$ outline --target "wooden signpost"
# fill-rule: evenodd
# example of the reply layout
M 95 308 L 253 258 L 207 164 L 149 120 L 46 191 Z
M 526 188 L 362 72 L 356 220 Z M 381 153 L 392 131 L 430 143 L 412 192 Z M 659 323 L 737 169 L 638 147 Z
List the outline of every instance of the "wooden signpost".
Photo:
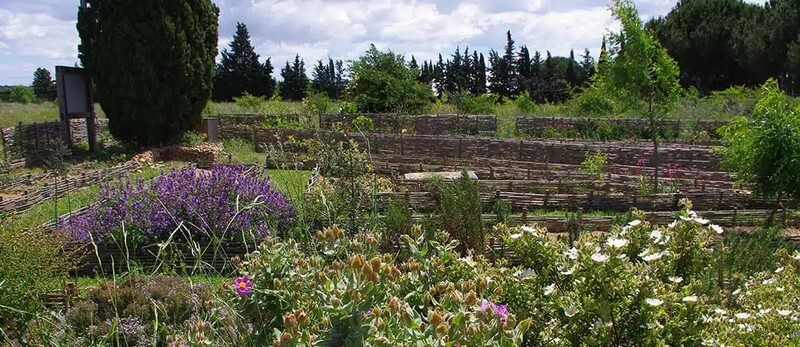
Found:
M 62 66 L 56 66 L 56 81 L 60 118 L 63 138 L 68 147 L 72 145 L 70 119 L 86 119 L 87 133 L 89 148 L 92 153 L 96 150 L 96 127 L 91 78 L 85 70 L 81 68 Z

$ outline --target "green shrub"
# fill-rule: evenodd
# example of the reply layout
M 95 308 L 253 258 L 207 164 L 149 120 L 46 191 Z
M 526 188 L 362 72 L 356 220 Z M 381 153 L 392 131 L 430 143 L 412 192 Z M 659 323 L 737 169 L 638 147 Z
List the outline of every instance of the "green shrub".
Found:
M 466 171 L 462 171 L 461 177 L 450 184 L 446 184 L 443 188 L 441 202 L 438 207 L 440 220 L 440 228 L 446 232 L 454 239 L 460 242 L 459 249 L 463 252 L 470 250 L 481 254 L 484 249 L 484 232 L 482 218 L 482 205 L 477 189 L 477 184 L 471 180 Z
M 246 92 L 241 96 L 233 98 L 236 108 L 244 112 L 259 113 L 263 112 L 265 110 L 267 102 L 263 96 L 255 96 Z
M 360 115 L 352 121 L 352 127 L 358 131 L 365 132 L 370 132 L 374 130 L 374 125 L 372 119 L 362 115 Z
M 587 152 L 584 160 L 578 170 L 581 173 L 587 175 L 591 179 L 601 183 L 605 183 L 605 170 L 608 163 L 608 159 L 606 155 L 598 150 L 591 154 Z
M 523 114 L 532 114 L 536 111 L 537 106 L 535 102 L 531 97 L 528 91 L 526 91 L 521 94 L 517 96 L 517 98 L 513 101 L 519 112 Z
M 58 233 L 49 233 L 34 230 L 23 231 L 10 221 L 3 221 L 0 230 L 0 328 L 12 337 L 24 334 L 28 321 L 38 314 L 43 311 L 44 295 L 55 289 L 61 288 L 69 270 L 73 267 L 74 252 L 66 253 L 62 248 L 66 243 L 66 239 Z
M 6 89 L 0 90 L 0 101 L 17 103 L 26 104 L 32 103 L 36 100 L 36 96 L 32 88 L 25 86 L 13 86 Z
M 462 94 L 457 99 L 457 105 L 459 112 L 466 114 L 493 114 L 495 106 L 498 102 L 499 96 L 492 94 L 482 94 L 477 96 L 473 96 L 468 94 Z
M 394 242 L 399 240 L 400 236 L 411 230 L 412 224 L 412 212 L 408 203 L 404 200 L 393 200 L 388 204 L 383 221 L 384 232 L 382 236 L 384 242 Z

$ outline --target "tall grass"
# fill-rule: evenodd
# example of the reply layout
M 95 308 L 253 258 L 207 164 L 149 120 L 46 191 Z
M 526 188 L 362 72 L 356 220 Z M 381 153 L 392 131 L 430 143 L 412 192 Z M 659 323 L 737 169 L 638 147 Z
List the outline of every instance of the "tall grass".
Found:
M 55 121 L 59 119 L 59 112 L 57 103 L 53 102 L 47 102 L 23 104 L 19 103 L 0 102 L 0 127 L 4 128 L 14 126 L 20 123 L 27 124 L 39 122 Z M 105 118 L 105 114 L 99 104 L 95 104 L 95 112 L 97 117 L 101 118 Z

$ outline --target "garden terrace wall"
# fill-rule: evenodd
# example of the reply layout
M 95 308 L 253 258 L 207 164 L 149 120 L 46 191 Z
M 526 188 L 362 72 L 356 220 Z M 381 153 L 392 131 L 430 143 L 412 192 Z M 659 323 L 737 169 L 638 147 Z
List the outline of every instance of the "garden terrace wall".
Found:
M 547 180 L 561 185 L 565 182 L 590 180 L 591 177 L 576 171 L 558 171 L 516 168 L 496 167 L 484 167 L 471 165 L 466 167 L 445 165 L 401 164 L 373 161 L 373 172 L 394 177 L 405 173 L 416 172 L 432 172 L 459 171 L 464 168 L 475 172 L 480 179 L 493 180 Z M 701 181 L 694 179 L 669 178 L 661 181 L 665 183 L 674 183 L 681 191 L 697 191 L 701 192 L 712 191 L 729 191 L 734 189 L 734 182 L 728 181 Z M 634 175 L 626 175 L 608 174 L 604 177 L 605 183 L 597 183 L 596 187 L 608 183 L 613 186 L 618 185 L 626 185 L 630 187 L 621 191 L 635 191 L 642 177 Z
M 60 121 L 26 124 L 20 124 L 14 127 L 0 129 L 0 140 L 2 140 L 3 150 L 3 158 L 8 159 L 25 159 L 28 165 L 34 164 L 40 159 L 36 157 L 36 152 L 51 140 L 62 138 L 62 130 Z M 84 141 L 88 141 L 88 137 L 86 123 L 86 119 L 71 119 L 69 123 L 72 143 L 76 143 Z M 96 127 L 98 133 L 107 128 L 108 119 L 95 119 Z
M 679 202 L 683 197 L 692 200 L 695 209 L 701 210 L 770 209 L 777 205 L 775 201 L 755 198 L 748 194 L 722 193 L 657 194 L 651 195 L 625 194 L 596 194 L 596 192 L 564 194 L 547 193 L 543 194 L 497 191 L 478 193 L 485 211 L 489 212 L 498 200 L 509 204 L 513 212 L 519 212 L 525 209 L 530 210 L 606 211 L 619 212 L 626 212 L 634 208 L 647 211 L 674 211 L 680 209 Z M 418 212 L 429 212 L 434 210 L 436 202 L 432 194 L 428 192 L 386 192 L 377 194 L 380 209 L 385 209 L 390 201 L 405 201 Z
M 581 165 L 571 164 L 560 164 L 544 162 L 532 162 L 479 157 L 467 159 L 417 156 L 409 156 L 390 154 L 375 154 L 371 156 L 374 161 L 397 164 L 416 164 L 450 166 L 456 171 L 466 168 L 509 168 L 539 170 L 557 173 L 562 172 L 579 173 Z M 714 171 L 687 170 L 679 168 L 668 170 L 664 167 L 667 163 L 662 163 L 662 176 L 666 178 L 673 178 L 692 179 L 700 181 L 722 181 L 729 182 L 734 179 L 726 172 Z M 607 164 L 603 172 L 608 175 L 639 175 L 652 176 L 655 168 L 627 165 Z
M 451 114 L 435 115 L 410 115 L 388 114 L 320 114 L 320 130 L 333 130 L 336 124 L 341 124 L 346 128 L 350 128 L 353 120 L 360 116 L 365 116 L 372 120 L 375 132 L 390 134 L 398 134 L 406 131 L 417 134 L 436 135 L 454 134 L 477 135 L 484 135 L 495 136 L 497 131 L 497 117 L 492 115 L 455 115 Z
M 0 200 L 0 212 L 23 212 L 40 203 L 50 199 L 61 198 L 72 192 L 84 187 L 107 181 L 114 178 L 126 176 L 140 168 L 138 162 L 134 161 L 128 161 L 126 163 L 106 169 L 97 170 L 89 173 L 83 173 L 77 176 L 68 177 L 63 179 L 59 179 L 57 183 L 48 183 L 38 187 L 33 191 L 26 191 L 17 197 L 6 200 Z
M 633 130 L 640 129 L 646 129 L 650 127 L 650 120 L 637 118 L 567 118 L 545 117 L 516 117 L 516 129 L 518 133 L 531 136 L 540 137 L 546 129 L 575 129 L 587 125 L 604 123 L 613 125 L 621 128 Z M 661 120 L 657 122 L 659 127 L 670 130 L 677 134 L 683 129 L 690 129 L 696 131 L 704 131 L 711 135 L 715 134 L 719 128 L 728 124 L 726 121 L 708 120 Z
M 652 158 L 653 147 L 622 142 L 595 142 L 591 141 L 579 142 L 563 142 L 540 140 L 523 140 L 423 135 L 383 134 L 345 134 L 323 131 L 317 132 L 297 130 L 267 129 L 254 128 L 252 137 L 257 148 L 267 145 L 283 143 L 293 140 L 317 138 L 329 141 L 351 138 L 360 143 L 373 154 L 396 154 L 410 156 L 418 156 L 471 159 L 480 157 L 531 162 L 580 165 L 588 153 L 599 151 L 606 155 L 610 163 L 620 165 L 633 165 L 643 158 Z M 664 164 L 676 164 L 685 169 L 711 171 L 718 171 L 720 159 L 713 151 L 711 147 L 703 146 L 673 145 L 664 144 L 659 152 L 660 162 Z

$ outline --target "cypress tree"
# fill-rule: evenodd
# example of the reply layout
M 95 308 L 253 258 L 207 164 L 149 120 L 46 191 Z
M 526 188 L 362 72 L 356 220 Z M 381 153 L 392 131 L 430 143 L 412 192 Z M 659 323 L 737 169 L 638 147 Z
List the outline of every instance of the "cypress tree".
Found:
M 527 47 L 523 45 L 521 48 L 517 58 L 517 71 L 518 77 L 517 94 L 527 90 L 530 83 L 533 77 L 531 71 L 531 60 L 529 51 Z
M 336 72 L 335 75 L 336 95 L 336 99 L 340 99 L 344 97 L 346 90 L 348 82 L 349 82 L 346 76 L 346 69 L 342 60 L 337 60 L 335 63 L 335 68 Z
M 304 61 L 297 54 L 294 61 L 291 65 L 287 60 L 285 67 L 281 71 L 281 75 L 283 79 L 280 90 L 281 96 L 284 100 L 299 101 L 305 98 L 309 84 L 309 80 L 306 74 Z
M 507 80 L 505 89 L 506 91 L 506 97 L 513 98 L 519 89 L 519 83 L 517 73 L 515 54 L 514 52 L 515 48 L 514 45 L 515 43 L 512 37 L 511 31 L 507 31 L 507 41 L 503 58 L 507 75 Z
M 56 87 L 50 71 L 44 68 L 37 68 L 35 71 L 31 87 L 38 100 L 49 101 L 55 100 L 56 96 Z
M 93 79 L 97 89 L 96 99 L 102 107 L 109 121 L 109 131 L 120 141 L 139 146 L 158 145 L 196 127 L 201 120 L 201 114 L 211 95 L 218 36 L 218 8 L 209 0 L 92 0 L 91 7 L 79 9 L 77 26 L 81 41 L 78 48 L 80 60 Z
M 582 57 L 581 66 L 582 72 L 581 87 L 584 87 L 588 85 L 595 73 L 595 66 L 594 59 L 591 57 L 590 52 L 587 47 L 584 52 L 584 54 Z
M 441 54 L 439 54 L 438 61 L 434 68 L 433 78 L 433 82 L 435 86 L 437 97 L 441 98 L 444 94 L 446 83 L 446 66 L 444 62 Z
M 321 60 L 319 59 L 312 72 L 311 89 L 317 92 L 322 93 L 333 99 L 338 98 L 338 92 L 336 82 L 336 72 L 333 60 L 329 58 L 327 65 Z
M 531 60 L 531 80 L 528 86 L 528 90 L 532 98 L 538 103 L 542 103 L 546 101 L 546 98 L 544 88 L 545 88 L 543 76 L 544 76 L 542 69 L 543 69 L 542 64 L 543 64 L 540 51 L 535 51 L 533 58 Z
M 237 28 L 229 47 L 221 51 L 221 61 L 216 67 L 212 99 L 222 101 L 230 101 L 233 97 L 237 97 L 247 93 L 251 95 L 269 97 L 273 95 L 275 87 L 275 82 L 271 75 L 274 69 L 268 57 L 263 64 L 259 61 L 259 57 L 251 43 L 249 33 L 245 24 L 237 22 Z
M 566 82 L 572 87 L 577 87 L 580 83 L 577 72 L 575 66 L 577 64 L 575 61 L 574 51 L 570 50 L 569 60 L 567 63 L 565 75 Z
M 477 69 L 476 88 L 477 92 L 476 95 L 486 94 L 487 82 L 487 70 L 484 55 L 480 52 L 479 59 Z

